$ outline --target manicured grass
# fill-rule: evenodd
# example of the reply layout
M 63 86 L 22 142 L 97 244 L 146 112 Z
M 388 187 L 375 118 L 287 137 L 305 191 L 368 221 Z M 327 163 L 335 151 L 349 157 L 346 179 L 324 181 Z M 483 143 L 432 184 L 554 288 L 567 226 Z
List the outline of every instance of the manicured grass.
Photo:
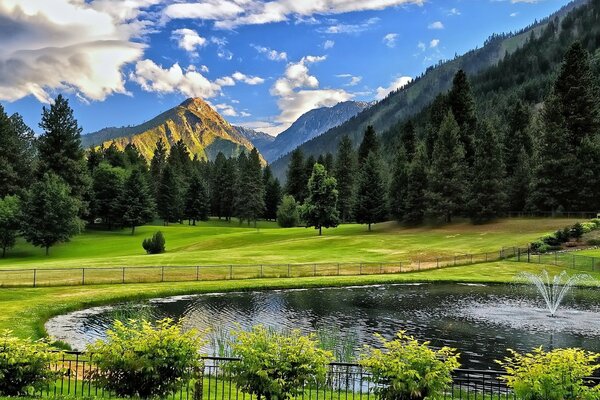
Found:
M 17 336 L 24 337 L 39 338 L 45 335 L 43 324 L 50 317 L 74 310 L 92 306 L 130 300 L 185 294 L 215 292 L 309 287 L 367 285 L 387 283 L 453 281 L 459 282 L 494 283 L 514 282 L 515 275 L 522 271 L 537 272 L 544 268 L 551 273 L 559 273 L 563 268 L 505 261 L 500 262 L 459 267 L 453 267 L 431 271 L 389 275 L 371 275 L 355 276 L 265 279 L 197 282 L 116 285 L 15 289 L 0 289 L 0 304 L 2 308 L 0 315 L 0 329 L 11 329 Z M 594 278 L 600 278 L 600 273 L 594 273 Z
M 396 262 L 481 252 L 495 252 L 503 247 L 522 246 L 544 234 L 575 223 L 573 219 L 508 219 L 485 225 L 473 225 L 467 222 L 461 222 L 439 227 L 406 228 L 391 222 L 375 225 L 373 232 L 368 232 L 365 226 L 355 225 L 343 225 L 335 229 L 324 230 L 324 236 L 318 237 L 315 230 L 302 228 L 280 229 L 274 223 L 260 222 L 257 230 L 235 222 L 229 223 L 214 220 L 195 227 L 186 225 L 151 225 L 138 228 L 132 237 L 129 230 L 109 232 L 89 230 L 69 242 L 51 248 L 50 256 L 44 256 L 43 250 L 21 242 L 4 259 L 0 259 L 0 269 L 23 268 L 60 268 L 116 266 L 160 266 L 244 264 L 330 263 L 371 262 Z M 151 236 L 157 230 L 162 230 L 166 238 L 167 252 L 159 255 L 146 256 L 141 246 L 143 238 Z

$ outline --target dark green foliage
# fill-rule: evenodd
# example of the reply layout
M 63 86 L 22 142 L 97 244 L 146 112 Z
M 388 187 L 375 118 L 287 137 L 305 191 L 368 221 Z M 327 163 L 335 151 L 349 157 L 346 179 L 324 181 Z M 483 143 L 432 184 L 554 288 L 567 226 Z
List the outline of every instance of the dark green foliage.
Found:
M 401 134 L 400 138 L 405 155 L 405 156 L 409 161 L 413 158 L 415 151 L 417 142 L 416 136 L 415 127 L 411 119 L 404 124 Z
M 132 236 L 135 232 L 135 227 L 151 222 L 154 216 L 155 204 L 144 174 L 138 169 L 134 169 L 124 183 L 121 199 L 121 205 L 122 221 L 124 225 L 132 228 Z
M 285 190 L 286 194 L 293 196 L 298 202 L 303 202 L 306 196 L 306 191 L 307 179 L 305 171 L 304 155 L 300 149 L 296 149 L 291 153 L 291 157 L 287 172 L 286 188 Z
M 159 183 L 161 181 L 162 173 L 163 169 L 166 164 L 167 155 L 167 151 L 163 141 L 159 139 L 156 144 L 156 148 L 154 152 L 153 157 L 150 164 L 150 175 L 154 194 L 156 197 L 158 193 Z
M 521 154 L 522 149 L 528 158 L 533 154 L 533 141 L 530 130 L 531 116 L 531 110 L 522 100 L 518 99 L 511 105 L 507 111 L 507 120 L 503 148 L 504 146 L 503 161 L 505 165 L 506 176 L 511 177 L 523 161 Z M 519 208 L 510 208 L 515 211 L 522 210 Z
M 113 141 L 107 148 L 103 148 L 102 151 L 103 156 L 103 160 L 111 166 L 125 169 L 128 165 L 127 158 L 124 152 L 120 151 L 116 144 Z
M 122 203 L 124 199 L 122 197 L 126 175 L 126 171 L 119 167 L 115 167 L 103 162 L 94 171 L 92 179 L 92 201 L 90 205 L 90 213 L 93 218 L 101 218 L 103 223 L 110 229 L 115 225 L 119 223 L 122 215 Z
M 390 212 L 393 218 L 400 222 L 404 221 L 408 183 L 408 168 L 409 164 L 407 160 L 406 153 L 404 147 L 400 147 L 398 150 L 395 161 L 393 166 L 392 175 L 389 187 L 388 196 L 388 200 Z
M 70 186 L 71 194 L 80 200 L 81 213 L 85 212 L 86 205 L 82 201 L 90 185 L 90 178 L 88 174 L 84 152 L 81 146 L 81 130 L 66 99 L 59 95 L 49 109 L 44 106 L 40 126 L 44 132 L 39 138 L 37 144 L 39 159 L 38 170 L 40 178 L 47 173 L 55 174 Z
M 593 137 L 588 137 L 584 138 L 577 152 L 578 165 L 574 184 L 574 191 L 578 189 L 577 197 L 572 200 L 575 202 L 574 208 L 585 211 L 595 211 L 600 210 L 600 132 Z
M 165 246 L 166 242 L 164 236 L 161 231 L 157 231 L 151 238 L 147 238 L 143 240 L 142 246 L 147 254 L 160 254 L 165 252 L 166 250 Z
M 477 118 L 475 112 L 475 102 L 471 87 L 466 74 L 463 70 L 459 70 L 454 77 L 453 84 L 448 96 L 448 103 L 454 117 L 460 129 L 460 138 L 465 154 L 465 159 L 471 164 L 474 156 L 474 135 L 477 123 Z
M 139 169 L 145 172 L 149 171 L 148 170 L 148 166 L 143 156 L 139 151 L 135 145 L 129 142 L 125 147 L 123 151 L 125 156 L 128 169 Z
M 92 177 L 95 170 L 100 164 L 103 160 L 103 153 L 99 150 L 94 147 L 93 147 L 88 150 L 87 155 L 87 166 L 89 171 L 92 175 Z
M 334 169 L 334 176 L 337 180 L 338 198 L 338 207 L 342 222 L 349 222 L 352 218 L 352 210 L 355 182 L 356 160 L 356 156 L 352 147 L 352 143 L 348 136 L 344 136 L 340 141 Z
M 493 220 L 500 216 L 505 209 L 506 201 L 506 197 L 503 177 L 503 166 L 501 158 L 502 149 L 498 139 L 498 135 L 488 121 L 482 123 L 475 138 L 475 147 L 473 171 L 473 177 L 470 189 L 470 199 L 468 203 L 468 210 L 471 220 L 475 223 L 485 223 Z
M 183 141 L 179 139 L 171 148 L 167 160 L 167 164 L 171 166 L 176 173 L 183 177 L 189 176 L 191 169 L 192 161 L 187 147 Z
M 33 245 L 44 248 L 48 256 L 49 248 L 58 243 L 66 241 L 82 230 L 82 223 L 78 216 L 80 205 L 79 200 L 71 195 L 71 191 L 68 185 L 59 177 L 51 173 L 46 173 L 39 182 L 34 183 L 28 192 L 23 206 L 22 231 L 24 238 Z
M 25 125 L 20 115 L 16 114 L 9 118 L 0 104 L 0 198 L 9 195 L 20 193 L 24 189 L 28 187 L 31 181 L 33 174 L 35 152 L 34 145 L 34 135 L 30 128 Z
M 531 163 L 530 158 L 524 148 L 521 148 L 515 161 L 512 174 L 507 175 L 506 185 L 507 197 L 507 204 L 510 211 L 523 211 L 526 207 L 530 198 L 532 174 L 531 171 Z
M 358 149 L 358 161 L 359 165 L 364 162 L 371 152 L 378 154 L 380 150 L 380 144 L 373 126 L 369 125 L 366 129 L 364 133 L 362 141 Z
M 281 186 L 278 179 L 273 176 L 269 164 L 263 169 L 263 182 L 265 190 L 265 207 L 264 218 L 267 220 L 277 220 L 277 211 L 282 199 L 282 193 Z
M 308 183 L 308 196 L 301 210 L 301 219 L 305 222 L 307 227 L 313 227 L 319 230 L 319 235 L 322 235 L 322 228 L 327 228 L 336 227 L 339 222 L 339 212 L 337 208 L 338 195 L 336 178 L 329 176 L 323 165 L 315 164 L 313 168 L 313 172 Z
M 285 228 L 289 228 L 296 227 L 300 223 L 299 206 L 293 197 L 289 195 L 285 195 L 277 211 L 277 222 L 280 227 Z
M 386 188 L 384 180 L 381 161 L 376 153 L 371 152 L 359 168 L 356 196 L 354 206 L 354 214 L 356 221 L 361 224 L 367 224 L 370 232 L 371 230 L 371 225 L 377 223 L 385 221 L 387 216 Z
M 331 152 L 328 152 L 325 157 L 324 163 L 323 165 L 325 166 L 326 170 L 331 172 L 333 171 L 335 167 L 335 163 L 334 156 Z
M 210 200 L 206 183 L 199 173 L 195 173 L 192 177 L 189 184 L 186 195 L 185 217 L 190 221 L 192 225 L 196 225 L 196 221 L 206 221 L 209 219 L 210 205 Z
M 264 215 L 265 207 L 265 188 L 262 173 L 260 158 L 257 150 L 254 147 L 247 158 L 243 152 L 238 159 L 239 171 L 239 178 L 237 186 L 238 191 L 236 201 L 236 213 L 241 222 L 245 220 L 249 225 L 252 221 L 255 227 L 258 219 Z
M 428 212 L 432 217 L 445 220 L 445 222 L 451 222 L 452 218 L 463 210 L 466 197 L 467 187 L 466 174 L 467 168 L 464 150 L 460 138 L 460 129 L 452 113 L 448 113 L 440 128 L 437 141 L 434 148 L 428 182 L 427 198 L 428 202 Z
M 14 246 L 15 244 L 21 223 L 20 219 L 21 217 L 21 204 L 20 200 L 17 196 L 13 195 L 0 198 L 0 246 L 2 249 L 2 257 L 5 257 L 6 251 Z
M 584 228 L 582 224 L 578 222 L 570 229 L 570 236 L 578 241 L 580 240 L 584 233 Z
M 165 224 L 172 222 L 180 222 L 183 217 L 184 205 L 185 203 L 184 194 L 180 178 L 171 165 L 167 164 L 163 170 L 158 189 L 157 202 L 157 208 L 158 214 L 163 220 Z
M 407 175 L 406 198 L 404 204 L 405 211 L 403 221 L 409 225 L 420 225 L 424 220 L 427 207 L 426 196 L 426 192 L 428 184 L 428 166 L 429 162 L 427 155 L 426 149 L 424 144 L 419 144 L 416 149 L 415 156 L 412 161 L 408 166 Z

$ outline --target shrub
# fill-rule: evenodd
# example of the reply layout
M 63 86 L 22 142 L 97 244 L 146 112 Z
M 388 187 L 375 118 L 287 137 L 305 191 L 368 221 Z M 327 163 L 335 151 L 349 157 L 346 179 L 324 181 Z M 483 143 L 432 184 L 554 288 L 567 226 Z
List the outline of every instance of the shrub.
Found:
M 558 239 L 557 240 L 556 234 L 550 234 L 543 236 L 541 240 L 547 245 L 550 246 L 560 246 L 563 242 Z M 557 233 L 560 232 L 562 231 L 557 231 Z
M 561 230 L 557 230 L 554 236 L 558 242 L 558 244 L 561 244 L 566 242 L 570 240 L 571 236 L 571 228 L 565 227 L 567 228 L 565 228 Z
M 159 231 L 154 234 L 152 238 L 145 238 L 141 246 L 146 250 L 147 254 L 159 254 L 165 252 L 165 239 L 161 231 Z
M 452 371 L 460 366 L 456 350 L 448 347 L 444 347 L 438 350 L 431 349 L 428 342 L 419 343 L 416 339 L 408 335 L 404 331 L 400 331 L 394 340 L 389 341 L 378 335 L 384 349 L 378 349 L 366 347 L 364 352 L 360 357 L 360 362 L 372 375 L 370 379 L 375 383 L 374 391 L 381 400 L 419 400 L 427 398 L 435 398 L 443 394 L 452 382 Z
M 116 321 L 112 330 L 107 331 L 107 339 L 90 345 L 87 350 L 93 354 L 93 362 L 99 367 L 91 375 L 92 381 L 98 386 L 110 391 L 114 391 L 119 397 L 138 397 L 142 398 L 163 397 L 174 392 L 202 366 L 202 360 L 199 351 L 204 342 L 199 336 L 197 331 L 184 332 L 181 323 L 174 323 L 169 318 L 158 322 L 154 325 L 145 320 L 139 321 L 131 320 L 126 324 L 120 321 Z
M 590 221 L 590 223 L 591 223 L 595 224 L 596 228 L 594 229 L 600 229 L 600 218 L 595 218 Z
M 587 244 L 591 246 L 599 246 L 600 244 L 600 239 L 591 239 L 587 241 Z
M 40 390 L 56 379 L 60 376 L 60 371 L 53 371 L 50 366 L 58 361 L 61 354 L 53 350 L 47 342 L 43 341 L 39 341 L 33 342 L 13 337 L 11 331 L 4 331 L 0 333 L 0 395 L 5 396 L 11 396 L 26 395 L 31 390 L 36 391 Z
M 595 223 L 591 222 L 585 222 L 581 224 L 583 229 L 583 233 L 586 234 L 591 232 L 597 229 L 597 227 Z
M 586 385 L 585 378 L 591 376 L 600 366 L 594 364 L 600 359 L 600 354 L 585 351 L 578 349 L 558 349 L 545 353 L 541 347 L 529 353 L 523 355 L 509 349 L 511 356 L 506 358 L 502 361 L 497 361 L 507 372 L 505 379 L 509 387 L 514 390 L 517 398 L 525 400 L 571 400 L 598 399 L 600 394 L 600 385 L 593 388 Z
M 570 236 L 578 241 L 580 240 L 584 233 L 584 228 L 582 224 L 578 222 L 577 223 L 573 225 L 569 232 Z
M 546 253 L 551 250 L 550 249 L 551 247 L 543 241 L 542 240 L 538 240 L 531 243 L 530 246 L 531 251 L 535 253 L 542 253 L 542 254 Z
M 255 395 L 260 399 L 264 397 L 267 400 L 276 399 L 283 400 L 302 394 L 305 385 L 321 383 L 325 382 L 328 364 L 332 359 L 331 352 L 320 349 L 314 335 L 304 336 L 296 329 L 287 334 L 277 333 L 260 325 L 255 327 L 250 331 L 239 331 L 233 332 L 234 339 L 231 345 L 232 354 L 241 360 L 229 363 L 226 368 L 233 375 L 233 380 L 243 393 Z
M 299 213 L 299 209 L 298 205 L 293 196 L 285 195 L 277 211 L 277 221 L 279 226 L 285 228 L 297 227 L 300 221 Z

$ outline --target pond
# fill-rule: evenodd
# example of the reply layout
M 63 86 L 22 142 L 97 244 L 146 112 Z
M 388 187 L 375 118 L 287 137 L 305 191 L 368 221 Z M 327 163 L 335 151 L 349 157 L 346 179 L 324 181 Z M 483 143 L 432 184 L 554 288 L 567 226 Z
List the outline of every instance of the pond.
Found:
M 600 352 L 600 291 L 596 289 L 574 289 L 565 299 L 555 318 L 550 317 L 536 291 L 532 287 L 515 285 L 431 284 L 406 284 L 356 287 L 247 292 L 182 296 L 93 308 L 56 317 L 47 322 L 46 329 L 51 336 L 69 343 L 75 349 L 84 350 L 86 344 L 103 337 L 115 319 L 144 318 L 156 320 L 168 317 L 176 319 L 184 318 L 184 323 L 187 328 L 211 329 L 210 343 L 204 350 L 210 355 L 228 355 L 225 343 L 231 329 L 261 324 L 280 330 L 297 328 L 305 332 L 316 332 L 331 348 L 335 348 L 339 361 L 349 361 L 364 344 L 376 345 L 375 332 L 390 338 L 399 330 L 404 330 L 422 340 L 430 340 L 433 346 L 450 346 L 459 349 L 463 368 L 498 369 L 495 361 L 507 355 L 507 347 L 524 352 L 540 345 L 547 349 L 561 347 L 577 347 Z

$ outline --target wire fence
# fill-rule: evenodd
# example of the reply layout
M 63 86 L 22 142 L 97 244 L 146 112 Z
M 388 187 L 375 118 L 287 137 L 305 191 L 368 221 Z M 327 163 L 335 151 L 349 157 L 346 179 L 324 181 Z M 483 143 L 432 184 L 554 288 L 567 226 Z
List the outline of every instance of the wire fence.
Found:
M 576 254 L 574 251 L 568 252 L 534 253 L 528 248 L 518 248 L 516 251 L 515 261 L 538 264 L 559 266 L 565 268 L 574 269 L 593 272 L 600 271 L 600 257 L 596 257 Z
M 395 274 L 421 271 L 496 261 L 515 257 L 518 248 L 504 248 L 495 252 L 456 255 L 390 263 L 326 263 L 280 264 L 232 265 L 165 266 L 113 267 L 55 268 L 9 269 L 0 269 L 0 287 L 36 287 L 144 283 L 202 281 L 245 279 L 314 277 Z
M 182 381 L 177 389 L 167 398 L 175 400 L 258 400 L 256 396 L 242 392 L 235 382 L 226 365 L 238 359 L 232 358 L 206 357 L 204 361 L 204 368 L 196 372 L 191 379 Z M 76 398 L 117 398 L 116 394 L 97 386 L 91 378 L 96 368 L 93 355 L 76 352 L 65 352 L 60 361 L 51 367 L 60 373 L 60 378 L 42 390 L 29 394 L 36 397 L 57 398 L 71 397 Z M 330 363 L 325 383 L 313 382 L 304 386 L 301 394 L 293 399 L 298 400 L 376 400 L 374 391 L 376 387 L 369 374 L 361 365 L 349 363 Z M 443 395 L 442 399 L 481 400 L 504 399 L 516 400 L 514 393 L 506 386 L 503 371 L 458 369 L 454 371 L 452 382 Z M 587 378 L 587 383 L 591 385 L 600 384 L 600 378 Z

